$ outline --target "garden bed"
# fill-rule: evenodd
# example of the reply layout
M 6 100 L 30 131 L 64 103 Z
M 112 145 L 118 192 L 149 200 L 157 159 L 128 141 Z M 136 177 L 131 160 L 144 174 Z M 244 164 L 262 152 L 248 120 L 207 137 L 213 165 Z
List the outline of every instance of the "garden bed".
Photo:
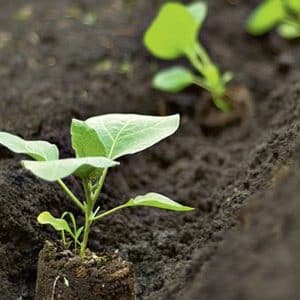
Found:
M 274 33 L 262 38 L 252 38 L 245 33 L 243 25 L 250 12 L 259 1 L 210 1 L 209 15 L 200 38 L 221 68 L 234 71 L 236 83 L 245 84 L 253 94 L 255 113 L 253 119 L 227 128 L 218 133 L 202 130 L 191 116 L 194 104 L 204 96 L 195 88 L 176 95 L 168 95 L 152 90 L 150 84 L 152 75 L 160 63 L 148 55 L 141 42 L 142 34 L 163 1 L 130 0 L 74 1 L 29 1 L 33 11 L 26 20 L 20 20 L 17 13 L 25 4 L 16 0 L 0 3 L 0 72 L 1 76 L 0 129 L 14 133 L 29 139 L 42 139 L 58 144 L 64 158 L 70 155 L 69 125 L 72 117 L 84 119 L 90 116 L 111 112 L 158 114 L 161 102 L 167 99 L 171 110 L 182 113 L 181 127 L 175 135 L 144 153 L 121 160 L 123 168 L 112 170 L 105 186 L 101 204 L 103 208 L 113 207 L 134 195 L 154 190 L 197 209 L 187 215 L 147 209 L 129 210 L 108 217 L 93 228 L 90 246 L 94 251 L 118 250 L 122 257 L 132 262 L 136 271 L 138 299 L 200 299 L 254 299 L 298 299 L 300 294 L 298 280 L 300 272 L 298 266 L 300 225 L 297 216 L 300 210 L 298 195 L 299 191 L 300 67 L 300 43 L 284 41 Z M 41 181 L 19 167 L 19 158 L 0 148 L 0 299 L 33 299 L 38 255 L 45 239 L 54 239 L 56 233 L 37 224 L 36 217 L 40 211 L 47 209 L 56 215 L 73 207 L 56 186 Z M 69 179 L 68 184 L 80 194 L 80 188 L 76 179 Z M 97 14 L 97 21 L 87 22 L 90 11 Z

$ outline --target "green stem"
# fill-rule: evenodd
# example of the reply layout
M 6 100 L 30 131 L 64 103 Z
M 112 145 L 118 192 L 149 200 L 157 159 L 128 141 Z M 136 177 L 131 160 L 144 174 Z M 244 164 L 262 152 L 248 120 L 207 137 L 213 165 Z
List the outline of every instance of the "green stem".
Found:
M 196 48 L 195 46 L 195 51 L 204 65 L 211 65 L 212 63 L 206 51 L 202 46 L 201 44 L 197 43 Z
M 64 191 L 77 206 L 84 212 L 85 210 L 83 204 L 81 202 L 72 192 L 64 183 L 60 178 L 57 182 L 58 182 L 58 183 Z
M 83 185 L 86 199 L 85 212 L 85 221 L 83 237 L 82 244 L 81 242 L 80 255 L 82 257 L 84 257 L 87 246 L 90 229 L 92 222 L 91 218 L 90 220 L 91 213 L 93 210 L 94 205 L 93 204 L 93 199 L 92 199 L 89 187 L 89 184 L 87 180 L 83 180 Z
M 195 76 L 193 82 L 195 84 L 208 91 L 210 91 L 210 89 L 201 78 Z
M 214 96 L 213 94 L 213 101 L 216 107 L 222 111 L 223 112 L 227 112 L 231 110 L 231 105 L 220 97 L 221 96 Z
M 198 72 L 202 74 L 202 75 L 204 74 L 204 70 L 205 68 L 204 64 L 198 60 L 197 55 L 192 51 L 188 51 L 187 54 L 187 56 L 190 62 Z
M 93 200 L 93 204 L 94 206 L 96 202 L 103 187 L 104 183 L 108 170 L 108 168 L 104 169 L 97 186 L 96 190 L 93 194 L 92 196 Z
M 119 210 L 130 206 L 126 203 L 124 204 L 123 204 L 112 209 L 105 212 L 101 214 L 100 214 L 93 219 L 95 221 L 97 221 L 104 217 L 113 213 Z
M 89 209 L 88 209 L 85 214 L 85 222 L 83 238 L 80 249 L 80 256 L 82 259 L 85 255 L 86 250 L 88 241 L 88 239 L 90 231 L 90 227 L 92 223 L 92 221 L 90 219 L 90 214 Z

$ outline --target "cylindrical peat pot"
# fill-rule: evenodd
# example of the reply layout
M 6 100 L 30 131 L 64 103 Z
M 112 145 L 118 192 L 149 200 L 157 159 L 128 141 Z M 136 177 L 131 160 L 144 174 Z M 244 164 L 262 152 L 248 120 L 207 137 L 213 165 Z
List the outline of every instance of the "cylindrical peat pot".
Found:
M 84 259 L 74 255 L 71 251 L 60 249 L 49 242 L 46 242 L 44 247 L 39 254 L 37 282 L 35 300 L 124 300 L 135 300 L 135 275 L 133 265 L 126 261 L 116 254 L 108 255 L 110 254 L 97 255 L 93 253 L 88 253 Z

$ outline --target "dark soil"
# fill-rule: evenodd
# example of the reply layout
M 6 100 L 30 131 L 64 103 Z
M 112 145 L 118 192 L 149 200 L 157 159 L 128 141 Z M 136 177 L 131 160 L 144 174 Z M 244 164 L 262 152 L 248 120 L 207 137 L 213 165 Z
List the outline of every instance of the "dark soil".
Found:
M 150 57 L 141 44 L 142 33 L 163 1 L 129 0 L 81 0 L 25 1 L 32 9 L 32 14 L 25 20 L 20 20 L 20 9 L 24 7 L 24 0 L 0 1 L 0 72 L 1 76 L 0 129 L 12 132 L 26 138 L 45 139 L 60 146 L 62 158 L 72 154 L 68 132 L 71 117 L 84 118 L 109 112 L 129 112 L 158 114 L 158 104 L 165 99 L 174 103 L 174 109 L 182 113 L 181 129 L 172 137 L 145 152 L 121 160 L 121 166 L 111 171 L 101 201 L 103 208 L 112 207 L 134 195 L 151 191 L 160 192 L 196 209 L 194 213 L 180 214 L 150 209 L 131 209 L 107 218 L 104 222 L 94 227 L 89 247 L 94 251 L 119 250 L 123 258 L 133 262 L 136 270 L 138 299 L 219 299 L 275 299 L 300 299 L 298 238 L 300 234 L 299 211 L 299 183 L 300 77 L 300 42 L 285 42 L 274 33 L 261 38 L 251 38 L 244 32 L 243 25 L 250 12 L 259 1 L 210 1 L 210 14 L 202 34 L 202 41 L 222 69 L 233 70 L 236 84 L 246 85 L 252 91 L 255 110 L 253 120 L 229 127 L 216 134 L 202 130 L 190 115 L 193 106 L 204 96 L 195 88 L 176 95 L 168 95 L 153 91 L 150 86 L 152 73 L 165 65 Z M 38 255 L 45 239 L 53 239 L 57 236 L 50 228 L 39 226 L 35 218 L 39 212 L 46 209 L 57 215 L 66 210 L 74 210 L 72 205 L 56 185 L 43 182 L 21 169 L 18 157 L 1 148 L 0 156 L 0 300 L 33 299 Z M 81 191 L 77 181 L 71 178 L 67 182 L 79 195 Z M 85 25 L 91 11 L 99 16 L 94 24 Z
M 98 254 L 88 251 L 85 258 L 83 259 L 76 255 L 72 251 L 63 249 L 60 245 L 56 246 L 47 240 L 45 245 L 39 254 L 37 283 L 36 288 L 35 300 L 54 300 L 52 299 L 71 300 L 83 299 L 88 300 L 96 300 L 100 299 L 107 300 L 113 300 L 117 299 L 124 300 L 135 300 L 135 278 L 133 264 L 122 259 L 116 252 L 110 253 L 100 253 Z

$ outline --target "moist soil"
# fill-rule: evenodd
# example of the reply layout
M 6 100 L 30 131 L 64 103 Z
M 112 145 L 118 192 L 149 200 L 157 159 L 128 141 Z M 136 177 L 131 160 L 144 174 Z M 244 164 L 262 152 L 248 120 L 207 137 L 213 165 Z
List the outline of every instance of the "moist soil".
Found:
M 90 116 L 113 112 L 156 114 L 160 112 L 161 103 L 171 103 L 172 111 L 182 113 L 181 127 L 175 135 L 144 152 L 121 160 L 121 166 L 110 171 L 100 203 L 104 210 L 110 208 L 137 194 L 153 191 L 163 193 L 185 204 L 196 208 L 195 212 L 183 214 L 144 208 L 127 210 L 112 216 L 93 227 L 89 248 L 96 252 L 118 250 L 122 257 L 134 263 L 136 274 L 137 299 L 265 299 L 300 299 L 299 237 L 300 231 L 299 213 L 300 149 L 300 43 L 283 41 L 274 32 L 258 39 L 248 36 L 243 27 L 246 18 L 259 1 L 209 1 L 209 15 L 201 36 L 202 42 L 223 70 L 231 70 L 235 75 L 234 83 L 246 86 L 252 93 L 254 113 L 251 119 L 227 127 L 220 131 L 203 130 L 193 115 L 194 107 L 206 96 L 195 87 L 176 95 L 169 95 L 152 90 L 150 84 L 153 72 L 169 64 L 154 60 L 141 45 L 142 34 L 163 1 L 129 0 L 80 0 L 27 1 L 15 0 L 0 2 L 0 72 L 1 76 L 0 129 L 14 133 L 29 139 L 44 139 L 57 144 L 63 158 L 72 155 L 69 137 L 69 127 L 72 117 L 84 119 Z M 48 184 L 34 177 L 20 167 L 20 157 L 0 148 L 0 300 L 33 299 L 36 279 L 38 254 L 46 239 L 54 240 L 57 236 L 51 229 L 37 225 L 36 217 L 41 210 L 48 210 L 57 216 L 66 210 L 74 210 L 73 206 L 55 184 Z M 67 182 L 80 196 L 82 192 L 78 181 L 71 177 Z
M 55 245 L 47 240 L 39 255 L 37 283 L 36 288 L 35 300 L 50 300 L 54 299 L 69 300 L 83 299 L 90 300 L 96 300 L 100 299 L 107 300 L 112 300 L 116 299 L 125 300 L 135 300 L 135 279 L 133 264 L 122 259 L 116 252 L 110 253 L 101 253 L 97 254 L 90 251 L 86 251 L 86 255 L 84 259 L 81 258 L 72 251 L 66 249 L 60 245 Z

